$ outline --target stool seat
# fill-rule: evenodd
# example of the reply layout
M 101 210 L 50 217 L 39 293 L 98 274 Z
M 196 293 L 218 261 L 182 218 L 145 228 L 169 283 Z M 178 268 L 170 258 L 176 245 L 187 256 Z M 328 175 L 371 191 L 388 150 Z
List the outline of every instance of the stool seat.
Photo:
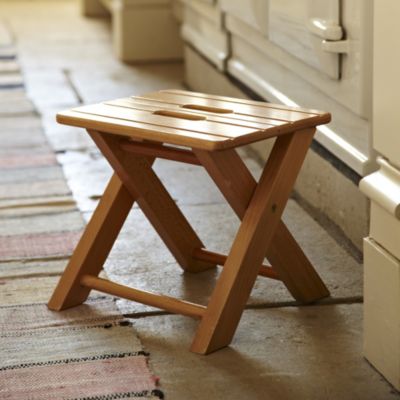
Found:
M 165 90 L 157 92 L 75 108 L 57 115 L 58 122 L 85 128 L 114 171 L 113 175 L 66 268 L 48 304 L 51 310 L 61 310 L 84 303 L 92 289 L 194 318 L 200 319 L 191 348 L 194 353 L 208 354 L 230 344 L 251 291 L 258 276 L 280 280 L 296 300 L 303 303 L 313 302 L 330 295 L 328 289 L 282 220 L 282 214 L 315 132 L 316 126 L 330 121 L 330 113 L 178 90 Z M 195 274 L 219 266 L 223 268 L 207 305 L 194 303 L 164 295 L 124 286 L 98 276 L 135 201 L 141 209 L 182 269 Z M 166 189 L 152 167 L 156 157 L 201 166 L 206 170 L 241 222 L 228 256 L 208 250 Z M 235 147 L 270 138 L 276 138 L 258 183 L 237 152 Z
M 218 150 L 236 147 L 276 136 L 330 122 L 330 114 L 321 111 L 296 108 L 256 101 L 245 100 L 178 90 L 164 90 L 140 96 L 134 96 L 82 107 L 58 113 L 57 121 L 64 124 L 82 127 L 130 137 L 134 139 L 140 139 L 207 150 Z

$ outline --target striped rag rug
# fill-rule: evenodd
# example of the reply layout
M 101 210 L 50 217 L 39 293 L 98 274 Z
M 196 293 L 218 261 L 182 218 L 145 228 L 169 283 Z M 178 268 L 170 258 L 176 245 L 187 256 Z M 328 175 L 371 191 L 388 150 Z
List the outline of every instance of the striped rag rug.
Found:
M 59 313 L 49 311 L 45 304 L 32 304 L 0 307 L 0 346 L 1 350 L 0 373 L 0 398 L 17 400 L 36 399 L 78 399 L 82 400 L 97 399 L 101 400 L 133 398 L 149 398 L 158 399 L 163 398 L 162 393 L 156 388 L 157 380 L 151 373 L 147 365 L 148 354 L 142 350 L 141 344 L 131 328 L 129 321 L 124 320 L 117 309 L 112 298 L 106 297 L 97 297 L 78 307 Z
M 17 400 L 93 399 L 100 400 L 138 398 L 161 399 L 164 395 L 157 387 L 157 378 L 153 376 L 147 364 L 148 357 L 129 322 L 119 312 L 112 297 L 94 293 L 85 304 L 62 312 L 53 312 L 47 309 L 46 304 L 80 236 L 84 223 L 71 196 L 61 169 L 40 128 L 40 118 L 30 106 L 20 79 L 13 85 L 7 79 L 7 85 L 2 85 L 2 70 L 18 69 L 12 49 L 4 49 L 0 44 L 0 162 L 0 399 Z M 13 119 L 1 109 L 12 101 Z M 7 50 L 7 58 L 1 56 Z

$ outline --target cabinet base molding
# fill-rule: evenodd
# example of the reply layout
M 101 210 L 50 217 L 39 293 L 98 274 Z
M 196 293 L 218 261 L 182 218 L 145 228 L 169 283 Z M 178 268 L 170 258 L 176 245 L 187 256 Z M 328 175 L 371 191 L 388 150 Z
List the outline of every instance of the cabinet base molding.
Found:
M 396 389 L 400 390 L 400 260 L 389 253 L 371 238 L 365 238 L 364 244 L 364 355 L 373 366 L 382 373 L 385 377 Z

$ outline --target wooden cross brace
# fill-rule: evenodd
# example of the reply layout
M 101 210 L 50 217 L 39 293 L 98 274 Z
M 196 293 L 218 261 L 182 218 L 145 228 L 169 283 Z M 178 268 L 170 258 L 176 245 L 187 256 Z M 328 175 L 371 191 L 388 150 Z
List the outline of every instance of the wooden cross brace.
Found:
M 84 303 L 92 289 L 128 299 L 176 313 L 201 319 L 190 350 L 196 353 L 207 354 L 230 344 L 256 279 L 258 275 L 281 280 L 295 299 L 303 303 L 309 303 L 330 295 L 328 290 L 299 246 L 281 219 L 282 214 L 312 139 L 315 128 L 301 130 L 278 136 L 258 184 L 234 149 L 212 151 L 196 149 L 188 150 L 142 141 L 131 141 L 114 134 L 88 130 L 92 138 L 115 171 L 64 272 L 47 306 L 53 310 L 62 310 Z M 224 267 L 206 307 L 175 298 L 126 287 L 98 277 L 106 259 L 135 200 L 184 271 L 199 272 L 220 265 Z M 225 256 L 207 250 L 152 169 L 152 164 L 157 157 L 204 166 L 234 211 L 242 221 L 229 254 Z M 262 265 L 266 256 L 273 267 Z

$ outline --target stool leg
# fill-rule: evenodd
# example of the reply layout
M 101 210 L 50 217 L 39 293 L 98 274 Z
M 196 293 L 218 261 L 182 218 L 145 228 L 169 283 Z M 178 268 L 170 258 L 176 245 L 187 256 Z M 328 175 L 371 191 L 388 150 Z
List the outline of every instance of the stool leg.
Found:
M 183 269 L 192 272 L 197 272 L 216 267 L 215 264 L 194 259 L 192 255 L 195 249 L 205 247 L 153 170 L 146 157 L 131 154 L 122 150 L 119 145 L 120 139 L 114 135 L 107 134 L 94 131 L 88 131 L 96 144 L 125 185 L 137 202 L 139 206 Z
M 270 246 L 266 253 L 267 257 L 283 282 L 294 298 L 303 303 L 310 303 L 325 297 L 329 296 L 329 291 L 298 244 L 282 221 L 280 220 Z M 240 219 L 243 218 L 257 185 L 257 183 L 244 163 L 235 150 L 212 152 L 193 150 L 229 203 Z
M 109 183 L 71 258 L 47 306 L 53 310 L 61 310 L 81 304 L 86 300 L 90 292 L 89 288 L 80 285 L 80 278 L 84 275 L 90 275 L 97 276 L 101 270 L 105 261 L 122 226 L 135 200 L 124 186 L 118 176 L 114 174 Z
M 315 130 L 307 130 L 279 137 L 276 142 L 253 195 L 235 239 L 233 245 L 210 300 L 206 311 L 200 323 L 191 348 L 193 352 L 204 354 L 212 352 L 228 345 L 231 341 L 259 271 L 259 266 L 272 242 L 285 206 L 313 136 Z

